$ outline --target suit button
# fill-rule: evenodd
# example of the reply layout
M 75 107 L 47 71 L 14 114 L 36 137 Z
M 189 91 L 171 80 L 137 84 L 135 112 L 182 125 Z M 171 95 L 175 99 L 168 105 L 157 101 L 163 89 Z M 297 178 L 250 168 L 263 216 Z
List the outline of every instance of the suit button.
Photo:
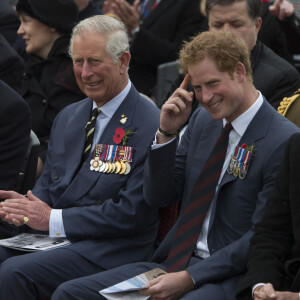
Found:
M 47 101 L 46 99 L 43 99 L 42 102 L 43 105 L 46 105 Z
M 54 180 L 58 180 L 60 178 L 58 176 L 54 176 L 53 179 Z

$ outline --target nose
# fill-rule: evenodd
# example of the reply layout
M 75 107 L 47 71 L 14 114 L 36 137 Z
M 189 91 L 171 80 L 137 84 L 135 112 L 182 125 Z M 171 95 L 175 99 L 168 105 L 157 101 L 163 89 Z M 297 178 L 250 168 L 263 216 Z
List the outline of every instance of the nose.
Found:
M 83 64 L 82 68 L 82 72 L 81 74 L 82 78 L 86 79 L 90 77 L 91 75 L 92 77 L 93 72 L 91 67 L 89 63 L 85 61 Z
M 202 87 L 202 101 L 203 103 L 207 103 L 212 99 L 213 95 L 213 93 L 208 89 L 206 87 Z
M 21 23 L 17 31 L 17 34 L 22 35 L 25 33 L 23 28 L 22 23 Z
M 222 31 L 229 32 L 231 31 L 230 25 L 227 23 L 223 24 L 223 26 Z

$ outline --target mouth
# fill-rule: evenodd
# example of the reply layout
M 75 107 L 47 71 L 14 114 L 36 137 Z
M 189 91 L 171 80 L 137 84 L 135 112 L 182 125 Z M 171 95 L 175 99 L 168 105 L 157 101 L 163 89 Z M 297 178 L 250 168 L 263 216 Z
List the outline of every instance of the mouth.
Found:
M 95 82 L 89 82 L 91 83 L 86 82 L 84 83 L 86 87 L 86 88 L 91 89 L 96 88 L 94 87 L 99 87 L 99 86 L 102 82 L 103 81 L 99 81 Z
M 207 104 L 207 106 L 209 109 L 213 109 L 218 107 L 223 101 L 223 99 L 220 99 L 220 100 L 212 104 Z

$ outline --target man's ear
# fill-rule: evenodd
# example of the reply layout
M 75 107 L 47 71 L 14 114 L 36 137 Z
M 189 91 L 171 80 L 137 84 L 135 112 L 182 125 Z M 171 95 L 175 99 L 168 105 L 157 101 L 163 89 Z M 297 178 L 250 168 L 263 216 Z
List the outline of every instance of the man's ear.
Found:
M 241 82 L 245 79 L 246 75 L 246 70 L 244 64 L 240 62 L 238 62 L 235 68 L 235 72 L 234 70 L 235 75 L 239 82 Z
M 131 57 L 130 53 L 127 51 L 125 51 L 121 56 L 119 59 L 120 68 L 120 72 L 123 73 L 127 72 L 129 65 L 129 64 Z
M 260 29 L 262 24 L 262 20 L 260 17 L 256 19 L 255 23 L 255 27 L 256 35 L 258 35 Z

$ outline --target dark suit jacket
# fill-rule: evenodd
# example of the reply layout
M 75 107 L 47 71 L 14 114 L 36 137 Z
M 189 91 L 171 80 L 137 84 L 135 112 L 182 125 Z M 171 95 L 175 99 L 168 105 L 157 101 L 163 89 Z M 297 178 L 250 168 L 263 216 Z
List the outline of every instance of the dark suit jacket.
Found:
M 207 21 L 200 13 L 200 0 L 162 0 L 155 9 L 143 23 L 140 27 L 140 30 L 136 36 L 131 47 L 132 58 L 130 64 L 129 72 L 131 80 L 136 86 L 137 90 L 145 94 L 149 95 L 156 82 L 156 78 L 157 66 L 162 63 L 175 60 L 177 59 L 179 50 L 184 40 L 188 40 L 190 36 L 192 36 L 199 32 L 207 29 Z
M 251 52 L 251 62 L 253 74 L 253 81 L 254 85 L 266 98 L 271 105 L 276 109 L 277 109 L 283 98 L 291 96 L 300 86 L 300 75 L 295 67 L 279 56 L 275 54 L 272 50 L 259 41 L 258 42 Z
M 147 145 L 152 141 L 159 122 L 159 110 L 153 105 L 140 96 L 133 85 L 130 92 L 115 113 L 105 129 L 98 143 L 113 145 L 113 138 L 116 128 L 121 127 L 125 130 L 131 129 L 135 132 L 129 139 L 127 145 L 134 147 L 132 169 L 128 175 L 112 174 L 106 174 L 90 170 L 90 161 L 93 154 L 85 162 L 80 170 L 76 173 L 81 160 L 85 141 L 85 125 L 90 118 L 92 107 L 92 101 L 88 98 L 68 106 L 59 114 L 53 125 L 46 161 L 42 175 L 33 190 L 34 194 L 54 208 L 63 209 L 63 221 L 66 235 L 73 242 L 68 248 L 104 268 L 112 268 L 127 263 L 145 260 L 156 238 L 159 222 L 158 208 L 150 208 L 144 200 L 142 190 L 144 162 L 147 154 Z M 124 125 L 120 123 L 121 115 L 127 116 L 127 121 Z
M 28 145 L 31 128 L 31 115 L 30 110 L 26 102 L 22 98 L 22 97 L 6 84 L 0 80 L 0 137 L 0 190 L 15 190 L 19 173 L 23 165 L 24 160 Z
M 274 190 L 268 200 L 263 218 L 255 227 L 255 232 L 251 241 L 251 245 L 248 263 L 248 272 L 240 284 L 238 290 L 238 299 L 252 299 L 251 294 L 252 286 L 260 282 L 265 283 L 269 282 L 273 284 L 276 290 L 287 290 L 299 292 L 300 288 L 300 233 L 300 204 L 299 197 L 300 193 L 299 176 L 300 156 L 299 158 L 300 146 L 300 134 L 295 134 L 290 140 L 287 146 L 284 157 L 276 178 Z
M 282 158 L 284 147 L 288 137 L 299 130 L 296 126 L 280 115 L 265 101 L 249 125 L 239 144 L 255 145 L 256 150 L 250 164 L 246 178 L 242 180 L 225 172 L 220 184 L 216 204 L 213 208 L 210 221 L 208 237 L 208 246 L 211 254 L 209 258 L 201 260 L 196 264 L 186 268 L 195 281 L 195 287 L 198 288 L 204 284 L 231 278 L 245 271 L 250 237 L 251 237 L 253 224 L 260 220 L 266 200 L 272 189 L 276 172 Z M 213 120 L 207 111 L 199 108 L 193 115 L 176 152 L 176 142 L 171 143 L 162 148 L 150 151 L 148 160 L 146 164 L 144 182 L 144 192 L 147 203 L 153 207 L 162 206 L 175 201 L 182 201 L 182 211 L 189 201 L 191 192 L 204 165 L 222 129 L 222 120 L 218 121 Z M 178 224 L 177 222 L 160 245 L 153 257 L 154 262 L 163 262 L 168 253 Z M 233 283 L 231 290 L 234 296 L 235 287 Z

